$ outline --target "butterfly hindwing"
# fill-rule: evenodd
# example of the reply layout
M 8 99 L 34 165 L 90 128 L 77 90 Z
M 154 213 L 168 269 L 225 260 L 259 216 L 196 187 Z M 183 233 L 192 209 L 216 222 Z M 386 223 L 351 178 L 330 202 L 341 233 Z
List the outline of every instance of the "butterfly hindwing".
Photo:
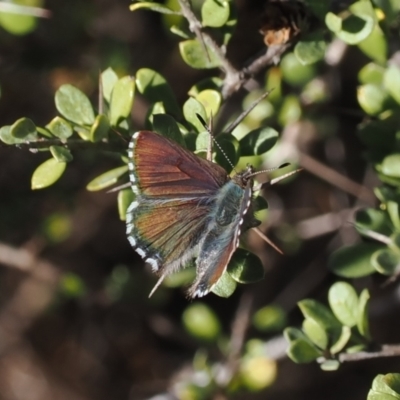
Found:
M 209 229 L 202 243 L 196 263 L 197 269 L 197 276 L 195 281 L 188 292 L 190 297 L 201 297 L 207 294 L 217 282 L 225 271 L 232 256 L 239 244 L 239 238 L 242 229 L 245 216 L 251 204 L 252 192 L 252 183 L 250 180 L 246 187 L 242 188 L 234 182 L 230 182 L 224 186 L 215 205 L 213 217 L 209 225 Z

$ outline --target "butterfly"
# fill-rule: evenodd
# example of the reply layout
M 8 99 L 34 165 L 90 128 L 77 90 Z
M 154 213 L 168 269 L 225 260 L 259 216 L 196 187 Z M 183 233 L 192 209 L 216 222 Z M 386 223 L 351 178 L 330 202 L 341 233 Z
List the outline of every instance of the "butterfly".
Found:
M 187 294 L 190 298 L 206 296 L 225 271 L 232 256 L 239 244 L 239 237 L 243 231 L 261 224 L 254 217 L 253 205 L 254 177 L 255 173 L 252 166 L 248 166 L 245 170 L 230 177 L 222 167 L 211 161 L 200 157 L 168 138 L 152 131 L 138 131 L 132 137 L 128 148 L 130 184 L 136 197 L 127 210 L 127 236 L 130 244 L 160 278 L 150 295 L 152 294 L 166 276 L 185 266 L 196 256 L 196 277 Z

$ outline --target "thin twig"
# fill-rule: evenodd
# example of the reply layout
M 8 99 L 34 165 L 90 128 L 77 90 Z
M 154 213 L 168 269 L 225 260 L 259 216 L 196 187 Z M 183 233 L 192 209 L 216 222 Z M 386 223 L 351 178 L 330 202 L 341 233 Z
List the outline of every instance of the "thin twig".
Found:
M 300 153 L 300 158 L 299 163 L 302 167 L 310 172 L 346 192 L 370 204 L 374 204 L 376 200 L 372 191 L 365 187 L 340 174 L 336 171 L 306 154 L 304 153 Z
M 349 353 L 343 353 L 339 355 L 339 361 L 343 363 L 344 362 L 349 362 L 360 361 L 370 359 L 388 357 L 396 357 L 400 356 L 400 345 L 381 345 L 378 351 L 365 352 Z
M 0 1 L 0 12 L 15 14 L 22 15 L 27 15 L 35 17 L 46 18 L 50 18 L 52 13 L 49 10 L 37 7 L 26 6 L 13 3 L 3 2 L 5 1 Z

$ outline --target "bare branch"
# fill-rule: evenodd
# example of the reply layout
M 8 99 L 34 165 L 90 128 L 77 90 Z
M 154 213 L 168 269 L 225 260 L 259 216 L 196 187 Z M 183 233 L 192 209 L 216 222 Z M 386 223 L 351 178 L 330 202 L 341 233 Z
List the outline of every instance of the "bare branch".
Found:
M 349 362 L 360 361 L 370 359 L 386 357 L 395 357 L 400 356 L 400 345 L 381 345 L 377 351 L 366 352 L 348 353 L 343 353 L 339 355 L 339 361 L 343 363 L 344 362 Z

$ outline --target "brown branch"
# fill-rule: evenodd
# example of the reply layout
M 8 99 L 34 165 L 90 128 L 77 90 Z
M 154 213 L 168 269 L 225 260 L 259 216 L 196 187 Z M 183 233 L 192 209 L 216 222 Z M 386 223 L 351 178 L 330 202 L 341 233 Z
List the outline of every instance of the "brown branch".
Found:
M 346 353 L 339 354 L 339 361 L 343 363 L 344 362 L 349 362 L 360 361 L 370 359 L 388 357 L 395 357 L 400 356 L 400 345 L 381 345 L 379 349 L 380 350 L 368 352 Z
M 376 200 L 372 191 L 365 187 L 340 174 L 336 171 L 306 154 L 304 153 L 300 153 L 300 158 L 299 163 L 304 169 L 346 192 L 370 204 L 375 204 Z
M 213 39 L 209 34 L 203 31 L 201 23 L 193 12 L 189 3 L 187 0 L 179 0 L 181 8 L 182 14 L 187 20 L 189 24 L 189 28 L 196 36 L 199 41 L 207 46 L 219 60 L 222 69 L 226 74 L 223 85 L 222 91 L 222 95 L 224 99 L 228 98 L 242 87 L 245 87 L 247 82 L 256 74 L 269 65 L 276 63 L 277 59 L 290 47 L 291 43 L 284 44 L 279 46 L 271 46 L 265 51 L 260 52 L 256 57 L 251 59 L 242 70 L 237 70 L 227 58 L 224 51 Z

